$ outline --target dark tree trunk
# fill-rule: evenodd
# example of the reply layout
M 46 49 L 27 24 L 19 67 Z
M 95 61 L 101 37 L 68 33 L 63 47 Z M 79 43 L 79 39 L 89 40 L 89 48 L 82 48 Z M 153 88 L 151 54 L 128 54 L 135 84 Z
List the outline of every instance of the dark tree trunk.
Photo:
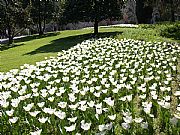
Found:
M 42 24 L 40 19 L 39 22 L 39 35 L 43 35 Z
M 38 25 L 39 29 L 39 35 L 43 35 L 42 24 L 41 15 L 40 11 L 40 7 L 41 5 L 39 0 L 39 10 L 38 19 L 39 27 Z
M 136 0 L 136 12 L 138 23 L 139 24 L 143 23 L 144 22 L 143 18 L 144 20 L 143 15 L 144 1 L 142 0 Z
M 95 18 L 94 27 L 94 35 L 97 35 L 98 33 L 98 20 L 99 19 Z
M 9 26 L 8 31 L 8 44 L 12 44 L 13 42 L 13 36 L 11 28 Z
M 46 11 L 47 9 L 47 5 L 46 0 L 45 1 L 45 5 L 44 12 L 43 25 L 43 31 L 42 29 L 43 33 L 44 33 L 46 25 L 46 21 L 47 15 Z
M 9 36 L 8 40 L 9 38 L 8 43 L 9 45 L 13 43 L 13 38 L 14 37 L 10 36 Z
M 175 18 L 174 5 L 173 0 L 170 0 L 171 10 L 171 21 L 174 22 L 175 22 Z
M 43 25 L 43 31 L 42 29 L 43 33 L 44 33 L 46 25 L 46 18 L 44 16 Z

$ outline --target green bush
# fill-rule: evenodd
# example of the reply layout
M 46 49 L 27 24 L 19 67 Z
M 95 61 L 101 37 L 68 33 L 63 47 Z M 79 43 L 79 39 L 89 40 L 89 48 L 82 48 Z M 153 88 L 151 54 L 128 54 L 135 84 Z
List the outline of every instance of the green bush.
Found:
M 160 35 L 165 37 L 172 38 L 179 40 L 180 38 L 180 23 L 173 23 L 175 24 L 167 25 L 161 29 L 160 30 Z
M 141 24 L 140 23 L 139 28 L 145 29 L 154 28 L 156 27 L 156 24 Z

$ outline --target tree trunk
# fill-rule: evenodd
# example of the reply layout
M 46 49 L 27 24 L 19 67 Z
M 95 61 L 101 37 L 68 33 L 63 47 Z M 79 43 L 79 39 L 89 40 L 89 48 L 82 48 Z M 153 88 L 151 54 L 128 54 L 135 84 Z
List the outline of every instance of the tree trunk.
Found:
M 13 38 L 14 37 L 10 36 L 8 38 L 8 43 L 9 45 L 13 43 Z
M 174 5 L 173 0 L 170 0 L 171 10 L 171 21 L 174 22 L 175 22 L 175 18 Z
M 43 20 L 43 31 L 42 29 L 43 33 L 44 33 L 46 25 L 46 19 L 47 15 L 46 11 L 47 9 L 47 5 L 46 0 L 45 0 L 45 4 L 44 13 L 43 17 L 44 15 Z
M 43 33 L 44 33 L 46 25 L 46 18 L 44 16 L 43 23 L 43 31 L 42 29 Z
M 144 22 L 143 13 L 144 4 L 143 0 L 136 0 L 136 14 L 138 22 L 138 24 L 140 24 Z
M 94 27 L 94 35 L 96 36 L 98 33 L 98 20 L 99 19 L 95 18 Z
M 39 29 L 39 35 L 43 35 L 42 24 L 41 18 L 40 7 L 41 5 L 39 0 L 39 12 L 38 17 Z
M 8 32 L 8 36 L 7 34 L 8 38 L 8 43 L 9 45 L 13 43 L 13 36 L 12 31 L 9 25 Z
M 39 20 L 39 35 L 43 35 L 42 26 L 41 20 Z

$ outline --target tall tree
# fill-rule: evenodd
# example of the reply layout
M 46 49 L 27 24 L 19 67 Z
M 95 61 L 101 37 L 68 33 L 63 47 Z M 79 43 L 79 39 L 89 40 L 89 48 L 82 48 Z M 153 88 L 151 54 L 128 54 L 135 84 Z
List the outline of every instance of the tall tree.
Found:
M 22 0 L 0 0 L 0 28 L 3 33 L 9 40 L 9 44 L 11 44 L 13 42 L 13 38 L 16 36 L 27 27 L 30 23 L 30 19 L 29 12 L 30 6 L 28 5 L 27 4 L 24 8 L 22 2 Z
M 111 19 L 120 17 L 120 13 L 121 11 L 120 9 L 123 2 L 123 0 L 85 0 L 87 1 L 81 0 L 67 0 L 64 15 L 63 13 L 63 17 L 66 23 L 70 22 L 85 21 L 93 21 L 94 23 L 94 33 L 95 35 L 98 34 L 98 23 L 103 20 L 106 19 Z
M 171 21 L 174 22 L 175 22 L 175 15 L 174 6 L 174 2 L 175 1 L 171 0 L 168 2 L 170 3 L 171 13 Z
M 33 20 L 34 24 L 36 24 L 38 29 L 39 35 L 42 35 L 44 33 L 46 26 L 47 23 L 53 20 L 55 16 L 59 13 L 59 10 L 57 10 L 59 5 L 59 4 L 58 0 L 31 0 L 32 4 L 31 16 Z

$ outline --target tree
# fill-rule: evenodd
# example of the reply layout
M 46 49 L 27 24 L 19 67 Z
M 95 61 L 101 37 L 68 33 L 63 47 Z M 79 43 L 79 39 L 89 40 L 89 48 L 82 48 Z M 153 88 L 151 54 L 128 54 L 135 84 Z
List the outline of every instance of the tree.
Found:
M 64 14 L 63 13 L 64 22 L 68 23 L 68 22 L 87 21 L 93 21 L 94 23 L 94 34 L 97 35 L 98 33 L 98 23 L 103 20 L 106 19 L 110 19 L 119 18 L 120 16 L 121 11 L 120 9 L 123 2 L 122 0 L 85 0 L 87 1 L 81 0 L 67 0 L 66 3 Z
M 175 22 L 175 16 L 176 12 L 178 15 L 180 12 L 179 13 L 180 5 L 179 7 L 180 3 L 180 0 L 136 0 L 137 10 L 137 15 L 139 18 L 143 20 L 144 19 L 142 19 L 144 15 L 143 14 L 147 11 L 145 10 L 144 9 L 145 5 L 153 8 L 154 7 L 158 8 L 159 11 L 161 16 L 161 21 L 167 20 L 170 21 Z
M 22 31 L 30 24 L 29 9 L 29 5 L 26 5 L 26 7 L 21 6 L 23 5 L 21 0 L 0 0 L 0 28 L 2 32 L 9 40 L 9 44 L 12 44 L 13 40 L 13 38 L 19 34 Z
M 43 34 L 45 30 L 46 24 L 54 19 L 56 18 L 54 17 L 60 17 L 58 16 L 59 12 L 59 8 L 60 4 L 58 0 L 31 0 L 32 7 L 31 12 L 31 17 L 34 23 L 35 24 L 36 24 L 38 29 L 39 35 L 42 35 Z

